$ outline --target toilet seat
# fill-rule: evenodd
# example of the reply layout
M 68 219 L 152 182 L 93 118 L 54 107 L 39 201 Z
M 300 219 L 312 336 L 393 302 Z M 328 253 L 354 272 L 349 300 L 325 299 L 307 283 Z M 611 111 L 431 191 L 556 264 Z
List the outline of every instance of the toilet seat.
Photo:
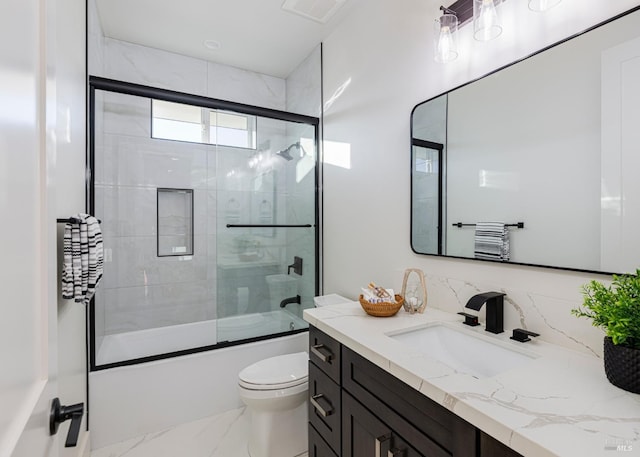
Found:
M 308 355 L 305 351 L 300 353 L 289 354 L 268 358 L 255 363 L 242 370 L 239 374 L 239 383 L 240 387 L 250 390 L 279 390 L 299 386 L 308 383 Z

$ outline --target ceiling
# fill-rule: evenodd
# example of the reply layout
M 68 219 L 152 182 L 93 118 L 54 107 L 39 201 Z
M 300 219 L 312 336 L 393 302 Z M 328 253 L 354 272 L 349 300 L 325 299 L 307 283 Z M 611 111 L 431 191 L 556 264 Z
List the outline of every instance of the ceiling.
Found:
M 160 49 L 278 77 L 287 77 L 333 30 L 354 8 L 355 4 L 361 0 L 123 0 L 96 0 L 104 35 L 111 38 Z M 283 5 L 293 4 L 294 9 L 304 11 L 317 18 L 331 14 L 324 23 L 284 10 Z M 208 39 L 213 50 L 204 46 Z

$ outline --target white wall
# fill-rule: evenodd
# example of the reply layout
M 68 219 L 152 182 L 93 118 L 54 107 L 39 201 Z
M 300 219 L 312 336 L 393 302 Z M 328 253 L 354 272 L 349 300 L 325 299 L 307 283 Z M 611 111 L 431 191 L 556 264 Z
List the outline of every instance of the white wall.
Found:
M 187 93 L 254 105 L 262 107 L 281 110 L 285 110 L 285 83 L 284 79 L 227 66 L 109 38 L 104 38 L 104 57 L 102 73 L 94 73 L 93 75 Z
M 505 19 L 504 35 L 494 42 L 474 43 L 469 38 L 471 26 L 460 29 L 460 57 L 451 64 L 437 64 L 433 61 L 431 23 L 438 14 L 439 3 L 416 0 L 389 2 L 382 0 L 363 0 L 363 12 L 347 19 L 323 44 L 325 101 L 324 126 L 325 152 L 333 148 L 340 157 L 342 166 L 324 163 L 324 293 L 336 293 L 355 298 L 360 286 L 371 281 L 400 288 L 403 269 L 410 267 L 422 268 L 428 276 L 429 305 L 458 312 L 474 293 L 493 289 L 506 291 L 505 328 L 525 326 L 542 334 L 540 338 L 590 353 L 601 354 L 602 332 L 591 327 L 590 322 L 570 317 L 569 309 L 582 302 L 579 289 L 592 275 L 539 268 L 500 265 L 416 255 L 411 252 L 409 241 L 409 115 L 414 105 L 468 81 L 636 5 L 635 1 L 566 0 L 546 14 L 528 12 L 525 2 L 505 2 L 499 7 Z M 386 217 L 377 223 L 371 221 L 370 213 Z
M 56 80 L 57 114 L 56 209 L 57 218 L 65 218 L 85 210 L 86 116 L 85 0 L 57 0 L 57 53 Z M 86 318 L 86 307 L 71 300 L 64 300 L 58 294 L 58 338 L 59 396 L 63 404 L 85 403 L 85 415 L 81 428 L 81 434 L 76 448 L 64 448 L 64 439 L 61 443 L 60 455 L 69 457 L 88 453 L 89 449 L 86 429 L 87 407 L 87 358 L 85 338 Z M 58 279 L 61 273 L 63 224 L 58 224 Z M 65 437 L 70 423 L 68 422 L 60 426 L 60 436 Z

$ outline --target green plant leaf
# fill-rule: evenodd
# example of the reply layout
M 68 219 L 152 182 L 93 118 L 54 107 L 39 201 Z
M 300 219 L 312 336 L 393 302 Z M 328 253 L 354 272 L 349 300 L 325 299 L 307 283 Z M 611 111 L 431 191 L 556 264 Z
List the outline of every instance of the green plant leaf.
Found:
M 607 286 L 600 282 L 593 280 L 582 286 L 583 302 L 582 307 L 578 307 L 571 310 L 572 314 L 578 317 L 585 317 L 591 319 L 594 326 L 603 328 L 607 336 L 611 337 L 614 344 L 640 348 L 640 269 L 636 269 L 636 274 L 614 275 L 611 285 Z

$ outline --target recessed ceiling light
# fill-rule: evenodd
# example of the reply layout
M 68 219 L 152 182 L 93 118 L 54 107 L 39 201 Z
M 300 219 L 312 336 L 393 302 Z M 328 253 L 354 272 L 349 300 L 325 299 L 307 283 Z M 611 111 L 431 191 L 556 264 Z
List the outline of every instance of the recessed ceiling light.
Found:
M 203 42 L 203 45 L 208 49 L 213 50 L 217 50 L 221 48 L 221 44 L 220 42 L 216 40 L 208 39 Z

